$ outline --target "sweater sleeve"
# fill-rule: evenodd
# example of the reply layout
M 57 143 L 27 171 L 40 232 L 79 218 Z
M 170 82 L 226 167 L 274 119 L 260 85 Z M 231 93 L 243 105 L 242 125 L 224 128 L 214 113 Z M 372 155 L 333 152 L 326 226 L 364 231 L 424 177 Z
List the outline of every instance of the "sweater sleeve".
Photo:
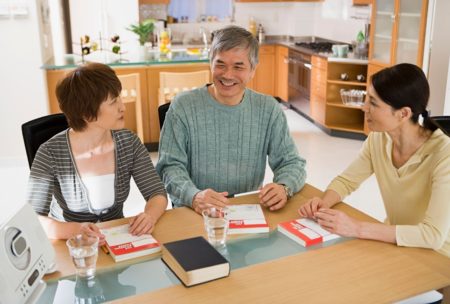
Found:
M 37 152 L 32 165 L 28 182 L 27 197 L 27 202 L 31 204 L 36 213 L 40 215 L 47 216 L 49 215 L 56 179 L 54 172 L 54 162 L 46 144 L 44 144 L 40 146 Z
M 161 195 L 166 196 L 165 188 L 161 181 L 161 180 L 154 167 L 148 152 L 137 136 L 134 134 L 132 134 L 133 155 L 133 159 L 132 174 L 138 188 L 146 201 L 157 195 Z
M 357 158 L 338 176 L 332 180 L 326 189 L 333 190 L 339 194 L 342 199 L 354 191 L 359 187 L 362 182 L 372 175 L 374 171 L 371 158 L 370 146 L 373 144 L 373 133 L 370 133 L 368 137 L 364 143 L 362 148 Z
M 286 118 L 280 107 L 276 104 L 274 111 L 271 135 L 269 141 L 268 159 L 269 165 L 274 174 L 274 183 L 284 184 L 295 192 L 297 192 L 305 185 L 306 175 L 305 167 L 306 163 L 305 159 L 301 158 L 298 153 L 294 142 L 289 132 Z
M 437 165 L 433 170 L 431 184 L 431 195 L 427 209 L 423 220 L 416 225 L 396 225 L 396 233 L 397 245 L 402 246 L 431 248 L 439 251 L 442 247 L 449 236 L 450 226 L 450 205 L 449 201 L 450 193 L 450 155 L 446 155 Z M 445 248 L 444 252 L 450 252 L 450 248 Z M 447 242 L 447 247 L 450 242 Z
M 195 185 L 191 179 L 188 172 L 188 130 L 177 110 L 182 111 L 181 107 L 177 107 L 176 99 L 170 107 L 167 113 L 161 133 L 159 148 L 159 159 L 156 168 L 164 183 L 169 194 L 179 199 L 182 206 L 192 207 L 192 202 L 194 195 L 200 191 Z

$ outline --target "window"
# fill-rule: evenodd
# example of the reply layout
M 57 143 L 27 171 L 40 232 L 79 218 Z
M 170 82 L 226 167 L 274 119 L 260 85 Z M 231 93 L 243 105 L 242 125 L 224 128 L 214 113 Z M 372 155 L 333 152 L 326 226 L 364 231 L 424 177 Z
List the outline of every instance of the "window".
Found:
M 233 0 L 194 0 L 196 1 L 188 0 L 171 0 L 168 9 L 168 14 L 178 20 L 178 22 L 192 22 L 215 21 L 223 21 L 232 19 L 233 9 Z

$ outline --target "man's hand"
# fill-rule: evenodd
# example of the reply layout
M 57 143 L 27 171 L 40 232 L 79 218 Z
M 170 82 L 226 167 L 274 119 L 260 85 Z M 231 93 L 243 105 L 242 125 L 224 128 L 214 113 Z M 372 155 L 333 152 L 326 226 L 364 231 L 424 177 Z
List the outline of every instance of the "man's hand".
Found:
M 81 223 L 81 225 L 79 233 L 83 235 L 90 236 L 95 236 L 99 238 L 99 246 L 101 246 L 105 244 L 105 237 L 101 232 L 99 228 L 93 223 L 85 222 L 87 223 Z
M 192 207 L 197 213 L 201 214 L 202 210 L 213 207 L 219 208 L 223 208 L 227 206 L 228 202 L 228 197 L 227 199 L 228 192 L 217 192 L 211 189 L 207 189 L 197 193 L 193 198 Z
M 261 205 L 262 205 L 268 208 L 272 211 L 277 210 L 282 208 L 286 205 L 287 201 L 287 197 L 285 189 L 283 185 L 278 184 L 274 183 L 271 183 L 264 186 L 260 191 L 259 197 Z
M 129 223 L 130 226 L 129 231 L 132 235 L 140 236 L 147 233 L 151 233 L 153 230 L 155 225 L 155 221 L 152 216 L 148 213 L 142 212 L 136 216 L 131 219 Z

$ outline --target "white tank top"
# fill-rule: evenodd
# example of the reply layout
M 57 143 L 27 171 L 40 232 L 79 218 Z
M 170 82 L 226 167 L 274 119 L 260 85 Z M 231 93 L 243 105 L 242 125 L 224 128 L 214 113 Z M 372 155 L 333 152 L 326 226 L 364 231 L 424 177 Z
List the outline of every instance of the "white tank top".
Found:
M 111 207 L 114 203 L 115 193 L 114 180 L 115 182 L 115 174 L 108 174 L 106 175 L 95 176 L 81 177 L 82 181 L 85 186 L 92 209 L 96 211 L 100 212 L 104 209 Z

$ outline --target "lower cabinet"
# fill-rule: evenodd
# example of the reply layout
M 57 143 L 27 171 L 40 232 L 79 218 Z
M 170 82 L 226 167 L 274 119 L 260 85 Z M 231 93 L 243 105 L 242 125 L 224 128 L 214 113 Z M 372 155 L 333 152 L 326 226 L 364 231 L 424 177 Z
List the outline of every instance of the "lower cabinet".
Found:
M 348 90 L 366 90 L 366 82 L 358 81 L 356 75 L 362 75 L 367 79 L 367 64 L 361 64 L 338 62 L 330 62 L 325 58 L 317 56 L 312 56 L 311 89 L 311 100 L 310 105 L 311 115 L 314 120 L 325 127 L 332 130 L 360 133 L 364 133 L 364 113 L 361 106 L 346 105 L 342 102 L 341 93 L 341 89 Z M 348 75 L 348 80 L 342 80 L 340 75 L 344 73 Z
M 247 86 L 255 91 L 272 96 L 276 95 L 275 94 L 275 45 L 261 45 L 259 49 L 259 62 L 256 69 L 255 74 L 253 78 Z

